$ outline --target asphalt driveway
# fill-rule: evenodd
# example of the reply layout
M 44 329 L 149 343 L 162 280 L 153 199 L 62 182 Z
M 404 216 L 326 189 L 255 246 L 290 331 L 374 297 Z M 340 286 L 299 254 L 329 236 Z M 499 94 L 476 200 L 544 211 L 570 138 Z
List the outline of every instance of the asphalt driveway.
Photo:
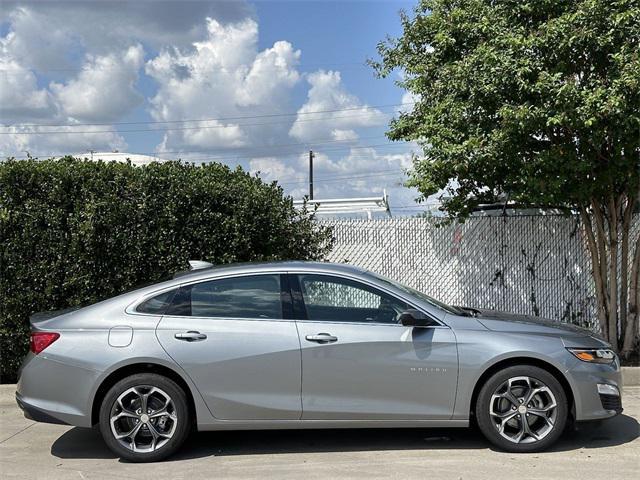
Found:
M 584 479 L 596 478 L 637 480 L 640 473 L 640 387 L 627 387 L 623 395 L 625 414 L 599 425 L 585 425 L 565 436 L 551 452 L 514 455 L 493 450 L 478 432 L 468 429 L 277 431 L 255 432 L 212 432 L 193 435 L 179 455 L 161 464 L 134 464 L 118 461 L 104 445 L 97 431 L 70 427 L 40 424 L 24 419 L 13 398 L 14 386 L 0 386 L 0 477 L 4 479 L 108 479 L 118 478 L 143 479 L 198 479 L 221 478 L 248 479 L 285 478 L 289 479 L 378 478 L 485 479 Z

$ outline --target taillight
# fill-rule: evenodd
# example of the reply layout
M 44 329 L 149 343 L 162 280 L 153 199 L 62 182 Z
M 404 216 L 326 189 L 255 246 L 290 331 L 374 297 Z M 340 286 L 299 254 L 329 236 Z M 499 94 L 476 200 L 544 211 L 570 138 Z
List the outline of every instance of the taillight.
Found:
M 37 355 L 44 350 L 59 338 L 61 334 L 54 332 L 31 332 L 30 339 L 30 348 L 33 353 Z

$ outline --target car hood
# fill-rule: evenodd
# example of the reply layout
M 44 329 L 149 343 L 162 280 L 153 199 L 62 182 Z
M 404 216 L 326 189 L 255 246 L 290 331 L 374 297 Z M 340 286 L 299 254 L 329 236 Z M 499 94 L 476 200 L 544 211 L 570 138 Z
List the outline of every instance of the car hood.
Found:
M 590 330 L 573 325 L 531 315 L 524 315 L 484 309 L 476 309 L 477 313 L 476 319 L 488 329 L 494 331 L 509 332 L 533 333 L 550 335 L 591 337 L 600 338 Z

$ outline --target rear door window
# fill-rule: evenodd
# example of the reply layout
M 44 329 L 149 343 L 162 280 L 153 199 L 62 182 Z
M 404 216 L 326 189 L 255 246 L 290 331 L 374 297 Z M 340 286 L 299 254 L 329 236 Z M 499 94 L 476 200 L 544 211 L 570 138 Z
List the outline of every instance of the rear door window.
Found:
M 258 275 L 243 276 L 214 280 L 183 286 L 175 297 L 171 307 L 167 312 L 168 315 L 226 318 L 282 319 L 282 310 L 280 274 Z

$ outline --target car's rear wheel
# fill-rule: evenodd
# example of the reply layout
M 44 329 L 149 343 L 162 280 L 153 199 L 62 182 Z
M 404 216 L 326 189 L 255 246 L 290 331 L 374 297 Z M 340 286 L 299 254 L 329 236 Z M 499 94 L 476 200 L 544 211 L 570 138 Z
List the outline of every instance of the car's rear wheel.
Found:
M 163 376 L 150 373 L 142 373 L 127 377 L 115 384 L 106 394 L 101 405 L 99 419 L 100 430 L 105 441 L 111 450 L 120 457 L 133 462 L 150 462 L 162 460 L 178 450 L 189 434 L 191 422 L 185 392 L 173 381 Z
M 481 388 L 477 399 L 475 412 L 478 426 L 486 438 L 501 449 L 513 452 L 531 452 L 544 450 L 554 443 L 561 435 L 566 425 L 568 414 L 568 402 L 562 385 L 551 373 L 539 367 L 523 365 L 506 368 L 490 377 Z

